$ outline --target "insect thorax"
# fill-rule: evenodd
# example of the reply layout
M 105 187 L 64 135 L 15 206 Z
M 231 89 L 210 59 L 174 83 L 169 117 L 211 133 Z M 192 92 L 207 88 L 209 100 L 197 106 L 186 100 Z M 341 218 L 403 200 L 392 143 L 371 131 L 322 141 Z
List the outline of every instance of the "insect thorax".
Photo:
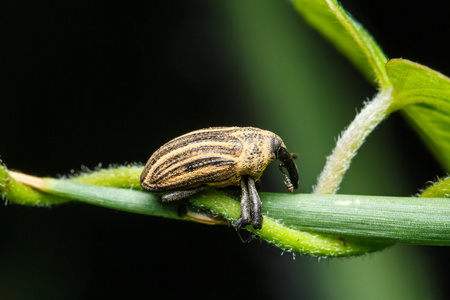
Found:
M 271 132 L 253 128 L 243 128 L 238 134 L 243 146 L 243 151 L 241 154 L 238 166 L 239 174 L 244 175 L 248 175 L 258 180 L 267 166 L 276 159 L 275 154 L 271 146 L 273 138 L 279 138 Z

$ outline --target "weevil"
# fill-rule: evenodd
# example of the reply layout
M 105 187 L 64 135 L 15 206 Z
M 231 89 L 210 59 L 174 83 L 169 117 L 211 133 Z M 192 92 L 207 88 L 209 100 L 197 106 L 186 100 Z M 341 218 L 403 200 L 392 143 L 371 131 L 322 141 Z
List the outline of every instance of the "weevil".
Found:
M 252 127 L 212 127 L 191 132 L 174 139 L 160 147 L 150 158 L 144 168 L 140 178 L 140 185 L 149 192 L 168 192 L 161 197 L 163 203 L 184 199 L 202 190 L 207 186 L 218 188 L 235 185 L 241 187 L 241 216 L 236 222 L 237 230 L 250 224 L 256 229 L 261 229 L 263 220 L 262 211 L 262 205 L 255 184 L 260 178 L 268 164 L 277 159 L 281 161 L 278 167 L 284 177 L 284 181 L 289 191 L 298 188 L 299 178 L 297 167 L 294 161 L 296 154 L 290 154 L 281 138 L 272 132 Z M 283 171 L 283 167 L 287 169 L 289 176 Z

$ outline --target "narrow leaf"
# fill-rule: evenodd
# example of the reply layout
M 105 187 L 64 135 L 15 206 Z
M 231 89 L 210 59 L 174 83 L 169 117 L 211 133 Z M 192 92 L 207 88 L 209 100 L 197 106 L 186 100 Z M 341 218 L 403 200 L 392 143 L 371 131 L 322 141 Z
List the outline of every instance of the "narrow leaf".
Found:
M 436 198 L 397 197 L 346 195 L 284 194 L 263 193 L 262 197 L 264 205 L 271 217 L 282 220 L 283 224 L 302 230 L 327 233 L 332 235 L 366 239 L 372 239 L 400 243 L 450 246 L 450 199 Z
M 388 87 L 390 84 L 384 68 L 387 58 L 380 47 L 366 29 L 349 14 L 343 8 L 336 0 L 317 0 L 313 1 L 303 0 L 293 0 L 294 5 L 307 21 L 333 43 L 337 49 L 343 53 L 365 76 L 368 80 L 382 87 Z
M 355 255 L 359 253 L 370 251 L 371 247 L 377 249 L 391 243 L 402 243 L 432 245 L 450 245 L 450 199 L 432 198 L 397 197 L 341 195 L 290 194 L 261 193 L 261 199 L 263 203 L 264 223 L 262 230 L 253 230 L 250 225 L 247 228 L 268 241 L 286 249 L 314 255 L 339 256 L 344 255 Z M 89 185 L 62 180 L 44 178 L 43 190 L 59 196 L 123 211 L 179 219 L 184 219 L 177 215 L 178 202 L 171 205 L 162 204 L 158 196 L 147 192 L 128 189 Z M 191 197 L 191 203 L 198 207 L 203 207 L 233 222 L 240 216 L 239 202 L 223 193 L 211 189 L 206 192 L 197 194 Z M 323 233 L 325 236 L 315 234 L 310 232 Z M 296 244 L 292 240 L 292 235 L 295 235 Z
M 108 186 L 109 187 L 86 184 L 65 180 L 57 180 L 50 178 L 43 178 L 44 183 L 41 189 L 46 192 L 65 198 L 76 200 L 95 205 L 128 212 L 157 216 L 175 219 L 184 219 L 178 215 L 178 211 L 179 203 L 169 204 L 162 204 L 160 197 L 155 194 L 129 189 L 120 188 Z
M 177 212 L 180 203 L 162 204 L 159 197 L 148 192 L 119 188 L 90 185 L 64 180 L 57 180 L 49 178 L 44 178 L 41 190 L 58 196 L 114 209 L 130 212 L 177 219 L 191 219 L 186 216 L 179 216 Z M 328 235 L 319 235 L 315 233 L 304 232 L 289 226 L 285 226 L 280 222 L 266 215 L 264 221 L 264 227 L 260 230 L 254 230 L 250 225 L 246 228 L 268 242 L 290 252 L 295 252 L 317 256 L 345 256 L 360 255 L 390 246 L 390 242 L 372 240 L 337 237 Z M 191 203 L 198 207 L 203 207 L 235 223 L 240 214 L 240 207 L 239 202 L 223 193 L 213 190 L 208 191 L 191 196 Z

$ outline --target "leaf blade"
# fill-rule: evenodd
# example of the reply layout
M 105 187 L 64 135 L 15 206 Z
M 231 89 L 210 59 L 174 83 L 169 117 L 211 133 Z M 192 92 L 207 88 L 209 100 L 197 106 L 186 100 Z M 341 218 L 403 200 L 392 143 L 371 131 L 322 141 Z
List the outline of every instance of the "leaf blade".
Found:
M 370 33 L 358 22 L 335 0 L 318 0 L 314 1 L 300 0 L 294 0 L 293 3 L 298 12 L 302 14 L 307 21 L 333 43 L 337 49 L 349 59 L 365 76 L 369 81 L 382 87 L 389 87 L 390 83 L 385 70 L 385 64 L 388 60 L 381 48 L 376 42 Z
M 410 122 L 445 169 L 450 172 L 450 78 L 436 71 L 416 63 L 402 59 L 391 59 L 386 65 L 387 73 L 394 87 L 393 97 L 394 101 L 393 109 L 403 111 Z

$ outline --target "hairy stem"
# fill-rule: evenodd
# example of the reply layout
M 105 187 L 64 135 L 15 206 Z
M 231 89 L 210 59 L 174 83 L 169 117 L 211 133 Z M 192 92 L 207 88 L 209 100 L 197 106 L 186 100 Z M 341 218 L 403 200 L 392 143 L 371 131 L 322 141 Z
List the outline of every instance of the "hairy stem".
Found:
M 356 155 L 357 151 L 364 142 L 366 138 L 374 129 L 390 112 L 392 103 L 392 87 L 381 90 L 372 101 L 367 103 L 360 113 L 358 114 L 350 125 L 342 134 L 339 138 L 331 155 L 327 157 L 327 162 L 322 172 L 319 177 L 317 185 L 314 189 L 314 193 L 319 194 L 333 194 L 337 191 L 345 173 L 350 165 L 352 158 Z
M 450 214 L 450 202 L 446 199 L 427 198 L 335 195 L 288 194 L 260 193 L 263 204 L 264 221 L 262 230 L 254 230 L 251 225 L 246 228 L 263 239 L 285 250 L 318 256 L 347 256 L 358 255 L 382 249 L 394 243 L 407 243 L 429 245 L 450 245 L 448 218 Z M 159 195 L 149 193 L 136 189 L 141 167 L 118 167 L 104 170 L 100 170 L 68 180 L 58 180 L 51 178 L 40 178 L 14 172 L 8 175 L 5 169 L 3 175 L 8 178 L 8 183 L 4 182 L 2 191 L 10 200 L 20 204 L 37 205 L 56 204 L 55 198 L 61 202 L 80 201 L 91 204 L 129 212 L 182 220 L 187 220 L 210 224 L 234 224 L 240 213 L 238 194 L 226 194 L 210 189 L 192 196 L 188 205 L 186 214 L 180 214 L 180 203 L 162 204 Z M 31 190 L 36 196 L 21 192 L 24 187 Z M 11 180 L 15 181 L 17 185 L 10 185 Z M 124 174 L 130 177 L 123 181 Z

